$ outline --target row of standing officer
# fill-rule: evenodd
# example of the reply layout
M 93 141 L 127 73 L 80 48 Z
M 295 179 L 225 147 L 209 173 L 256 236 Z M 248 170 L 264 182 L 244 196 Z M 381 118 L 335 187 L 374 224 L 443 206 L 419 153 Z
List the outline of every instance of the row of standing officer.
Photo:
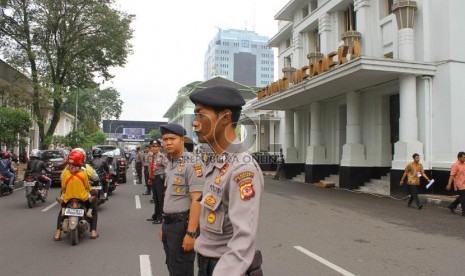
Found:
M 201 143 L 209 143 L 215 154 L 214 158 L 210 158 L 206 164 L 202 164 L 200 159 L 184 150 L 184 138 L 186 131 L 182 126 L 175 124 L 167 124 L 160 127 L 164 147 L 168 160 L 165 170 L 165 179 L 166 191 L 164 200 L 162 228 L 159 235 L 165 250 L 167 267 L 170 275 L 194 275 L 195 252 L 197 252 L 198 276 L 211 275 L 250 275 L 257 276 L 262 275 L 261 266 L 261 253 L 256 248 L 256 243 L 260 203 L 264 187 L 263 175 L 258 165 L 241 145 L 235 131 L 242 107 L 246 103 L 238 90 L 223 86 L 214 86 L 191 93 L 189 97 L 195 106 L 193 127 Z

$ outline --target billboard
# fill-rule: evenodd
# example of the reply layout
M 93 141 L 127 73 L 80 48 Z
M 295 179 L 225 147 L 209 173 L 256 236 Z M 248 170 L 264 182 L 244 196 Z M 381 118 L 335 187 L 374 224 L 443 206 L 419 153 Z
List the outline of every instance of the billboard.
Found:
M 145 137 L 145 128 L 123 128 L 123 139 L 138 140 L 144 139 Z

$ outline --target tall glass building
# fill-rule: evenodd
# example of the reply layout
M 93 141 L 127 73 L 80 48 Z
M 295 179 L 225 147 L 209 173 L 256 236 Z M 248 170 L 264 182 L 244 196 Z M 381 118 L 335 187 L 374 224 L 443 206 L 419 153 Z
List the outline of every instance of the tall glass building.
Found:
M 265 36 L 261 36 L 253 31 L 231 29 L 227 30 L 219 29 L 217 34 L 209 44 L 205 55 L 204 70 L 204 79 L 207 80 L 217 76 L 221 76 L 238 83 L 248 86 L 262 87 L 274 82 L 274 51 L 267 45 L 269 38 Z

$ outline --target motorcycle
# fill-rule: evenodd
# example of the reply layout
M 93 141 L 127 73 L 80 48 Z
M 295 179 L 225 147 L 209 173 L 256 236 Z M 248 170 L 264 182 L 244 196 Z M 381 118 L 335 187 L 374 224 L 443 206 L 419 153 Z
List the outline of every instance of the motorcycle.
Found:
M 73 246 L 79 244 L 79 239 L 85 232 L 89 230 L 90 225 L 85 216 L 86 209 L 83 202 L 77 199 L 72 198 L 74 199 L 70 199 L 66 207 L 62 213 L 65 217 L 62 223 L 61 227 L 63 232 L 67 234 L 70 238 L 70 241 Z
M 44 184 L 39 180 L 35 178 L 31 175 L 27 175 L 23 183 L 23 185 L 25 188 L 27 203 L 27 204 L 29 208 L 33 208 L 37 203 L 39 201 L 45 202 L 46 200 L 46 196 L 44 195 L 45 189 Z
M 116 186 L 120 186 L 119 185 L 116 180 L 117 178 L 116 174 L 113 168 L 113 165 L 109 165 L 109 172 L 107 173 L 105 173 L 105 180 L 108 184 L 108 195 L 109 197 L 116 188 Z
M 9 187 L 9 178 L 4 176 L 0 174 L 0 197 L 6 194 L 11 194 L 13 191 L 13 189 Z
M 96 197 L 98 201 L 97 200 L 97 205 L 99 206 L 106 202 L 106 198 L 105 200 L 102 190 L 101 180 L 91 183 L 91 189 L 90 193 L 91 195 Z

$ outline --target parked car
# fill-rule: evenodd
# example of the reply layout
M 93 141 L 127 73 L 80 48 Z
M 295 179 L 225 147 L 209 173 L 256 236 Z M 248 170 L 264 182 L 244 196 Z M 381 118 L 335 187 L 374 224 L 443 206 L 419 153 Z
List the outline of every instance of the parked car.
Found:
M 113 151 L 114 155 L 114 160 L 116 160 L 116 173 L 118 178 L 118 182 L 122 183 L 126 183 L 126 171 L 128 167 L 127 157 L 126 157 L 124 149 L 122 147 L 111 145 L 97 145 L 92 147 L 95 148 L 97 147 L 103 150 L 103 154 Z
M 68 151 L 64 150 L 42 150 L 40 154 L 40 159 L 45 162 L 49 171 L 51 171 L 46 175 L 52 179 L 52 185 L 56 185 L 61 186 L 61 175 L 66 166 L 65 160 L 69 153 Z

